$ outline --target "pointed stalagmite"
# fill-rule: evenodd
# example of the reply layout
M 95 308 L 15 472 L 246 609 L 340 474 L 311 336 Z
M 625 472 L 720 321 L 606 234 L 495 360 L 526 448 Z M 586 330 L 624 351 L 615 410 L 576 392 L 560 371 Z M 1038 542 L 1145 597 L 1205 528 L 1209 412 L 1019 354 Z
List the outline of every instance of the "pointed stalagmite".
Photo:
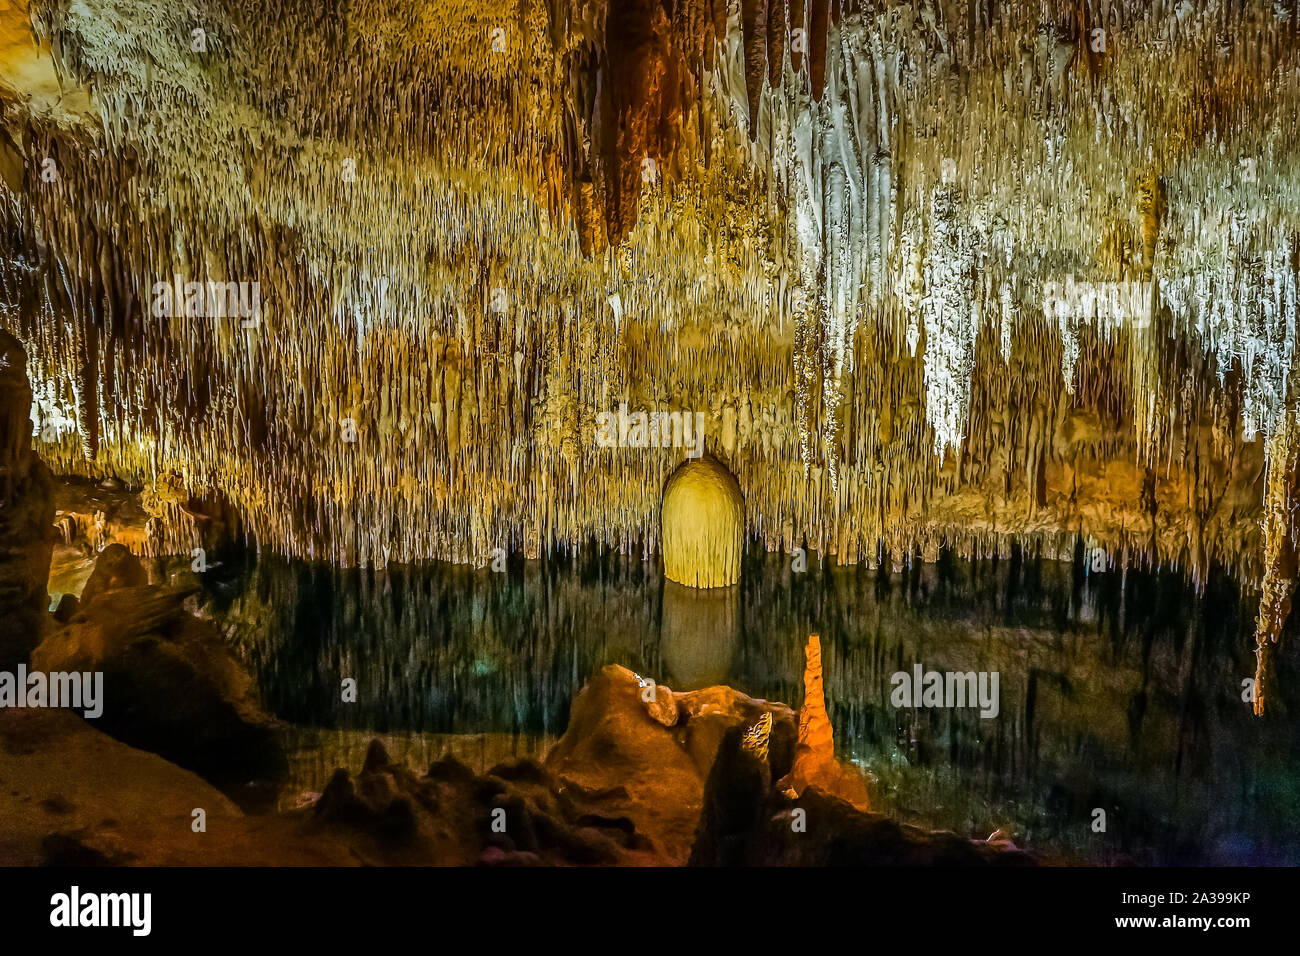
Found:
M 799 793 L 824 773 L 827 766 L 835 761 L 832 727 L 825 707 L 820 639 L 819 634 L 810 634 L 805 648 L 804 693 L 799 713 L 798 740 L 792 774 L 793 788 Z
M 805 649 L 804 698 L 799 711 L 798 734 L 793 766 L 784 784 L 797 797 L 813 785 L 864 810 L 869 809 L 870 800 L 866 783 L 855 767 L 841 765 L 835 755 L 832 726 L 826 708 L 823 687 L 823 674 L 820 639 L 818 634 L 810 634 Z

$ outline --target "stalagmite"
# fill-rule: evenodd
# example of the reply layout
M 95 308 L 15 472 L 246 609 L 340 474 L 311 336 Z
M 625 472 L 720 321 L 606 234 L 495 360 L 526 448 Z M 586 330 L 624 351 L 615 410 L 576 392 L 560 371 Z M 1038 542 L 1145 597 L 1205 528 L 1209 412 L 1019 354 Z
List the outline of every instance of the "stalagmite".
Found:
M 799 712 L 798 739 L 791 777 L 791 786 L 797 795 L 818 779 L 835 760 L 832 727 L 825 708 L 820 639 L 818 634 L 810 634 L 805 648 L 804 693 Z
M 792 770 L 782 784 L 796 799 L 810 787 L 816 787 L 841 798 L 863 810 L 869 809 L 870 800 L 865 781 L 855 768 L 841 765 L 835 755 L 832 726 L 828 715 L 824 695 L 820 635 L 810 634 L 805 649 L 804 694 L 799 713 L 798 734 Z
M 727 469 L 716 458 L 706 457 L 685 462 L 674 471 L 664 488 L 661 521 L 665 575 L 671 581 L 697 588 L 725 587 L 739 582 L 745 507 L 739 485 Z

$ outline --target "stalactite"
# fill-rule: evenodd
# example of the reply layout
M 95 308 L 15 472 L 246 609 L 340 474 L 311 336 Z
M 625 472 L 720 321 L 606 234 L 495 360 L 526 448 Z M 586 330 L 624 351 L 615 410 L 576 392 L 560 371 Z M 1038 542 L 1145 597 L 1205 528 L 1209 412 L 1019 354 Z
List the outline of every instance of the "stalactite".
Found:
M 830 0 L 810 0 L 810 12 L 808 42 L 809 71 L 813 100 L 821 101 L 825 85 L 826 57 L 829 27 Z
M 682 448 L 597 448 L 595 416 L 619 408 L 706 413 L 705 450 L 723 460 L 746 494 L 745 532 L 770 547 L 818 546 L 841 561 L 900 567 L 948 548 L 969 556 L 1021 548 L 1072 558 L 1077 540 L 1105 550 L 1113 566 L 1183 566 L 1199 581 L 1216 562 L 1259 584 L 1278 553 L 1254 476 L 1279 476 L 1289 371 L 1295 358 L 1298 281 L 1293 104 L 1300 95 L 1294 28 L 1257 3 L 1227 40 L 1203 20 L 1133 0 L 1115 5 L 1124 38 L 1096 56 L 1073 1 L 970 18 L 907 3 L 558 0 L 499 11 L 463 0 L 413 21 L 398 3 L 273 0 L 260 11 L 213 7 L 208 54 L 190 55 L 186 12 L 122 0 L 98 7 L 35 2 L 32 17 L 69 91 L 94 84 L 93 111 L 50 117 L 23 112 L 9 133 L 27 172 L 0 212 L 20 247 L 0 265 L 1 320 L 27 347 L 41 452 L 59 472 L 180 484 L 187 498 L 221 494 L 244 519 L 249 540 L 266 551 L 370 565 L 443 558 L 485 563 L 497 547 L 536 556 L 586 545 L 652 555 L 659 549 L 658 500 Z M 154 283 L 258 281 L 259 322 L 153 316 Z M 1137 319 L 1097 308 L 1109 284 L 1149 281 Z M 1052 310 L 1044 286 L 1067 279 L 1094 292 L 1092 307 Z M 47 157 L 58 165 L 56 182 L 38 175 Z
M 759 117 L 759 104 L 762 92 L 764 78 L 767 72 L 768 51 L 767 46 L 768 20 L 768 0 L 742 0 L 742 10 L 741 21 L 743 38 L 745 81 L 748 106 L 748 131 L 751 142 L 756 139 Z

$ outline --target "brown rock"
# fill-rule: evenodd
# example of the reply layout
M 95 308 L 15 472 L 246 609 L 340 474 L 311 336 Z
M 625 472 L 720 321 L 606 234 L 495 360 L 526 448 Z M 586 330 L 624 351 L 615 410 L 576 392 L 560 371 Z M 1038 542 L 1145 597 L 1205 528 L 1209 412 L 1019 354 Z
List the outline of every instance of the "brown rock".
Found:
M 124 588 L 148 585 L 148 577 L 139 559 L 123 545 L 115 543 L 110 545 L 100 553 L 93 570 L 82 591 L 80 600 L 81 606 L 86 606 L 97 596 L 108 591 Z
M 32 450 L 30 414 L 33 398 L 26 374 L 26 355 L 19 341 L 7 332 L 0 332 L 0 667 L 24 662 L 39 641 L 48 606 L 47 583 L 54 539 L 53 481 L 46 466 Z
M 671 689 L 666 685 L 659 685 L 648 683 L 641 690 L 641 697 L 651 718 L 666 727 L 673 727 L 678 723 L 679 712 L 675 697 Z
M 773 726 L 770 734 L 768 760 L 773 778 L 778 778 L 788 773 L 792 765 L 797 734 L 794 711 L 785 704 L 752 698 L 729 687 L 719 685 L 676 695 L 681 716 L 678 721 L 684 725 L 684 742 L 704 777 L 710 773 L 721 742 L 731 728 L 749 729 L 757 723 L 766 711 L 772 714 Z
M 272 801 L 288 768 L 271 720 L 258 706 L 251 679 L 210 624 L 186 613 L 183 606 L 188 591 L 145 586 L 109 590 L 84 603 L 66 626 L 51 633 L 31 655 L 33 668 L 45 671 L 103 672 L 102 715 L 94 720 L 96 728 L 123 742 L 153 752 L 204 777 L 246 807 L 261 807 Z
M 596 674 L 572 703 L 568 729 L 545 759 L 546 769 L 587 793 L 606 792 L 605 814 L 628 816 L 671 861 L 684 862 L 689 853 L 703 795 L 703 778 L 678 736 L 682 730 L 671 730 L 651 718 L 641 700 L 641 685 L 633 671 L 611 664 Z M 679 709 L 684 695 L 676 694 Z

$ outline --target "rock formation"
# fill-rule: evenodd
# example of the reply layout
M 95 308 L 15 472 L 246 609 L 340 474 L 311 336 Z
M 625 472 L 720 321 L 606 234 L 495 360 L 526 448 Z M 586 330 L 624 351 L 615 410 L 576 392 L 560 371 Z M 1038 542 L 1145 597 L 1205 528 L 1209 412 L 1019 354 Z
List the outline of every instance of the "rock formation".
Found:
M 690 852 L 705 784 L 726 731 L 751 726 L 762 714 L 772 712 L 775 724 L 771 758 L 775 766 L 788 768 L 793 751 L 794 717 L 786 706 L 752 699 L 727 687 L 714 687 L 679 694 L 656 686 L 656 692 L 674 694 L 678 721 L 670 728 L 651 716 L 645 680 L 624 668 L 610 664 L 592 679 L 573 703 L 566 733 L 546 757 L 546 769 L 583 788 L 584 792 L 609 794 L 608 813 L 638 815 L 638 827 L 668 859 L 684 863 Z
M 262 809 L 274 801 L 287 767 L 270 718 L 261 711 L 249 676 L 210 624 L 187 613 L 182 607 L 187 590 L 133 584 L 144 572 L 128 552 L 106 549 L 67 624 L 49 634 L 32 655 L 32 668 L 44 671 L 103 672 L 103 714 L 93 720 L 96 728 L 132 746 L 153 752 L 206 778 L 242 806 Z
M 30 412 L 32 395 L 27 376 L 25 352 L 18 341 L 8 333 L 0 332 L 0 667 L 6 668 L 25 660 L 40 640 L 49 601 L 46 590 L 53 545 L 53 483 L 49 471 L 33 450 Z
M 120 543 L 113 543 L 100 552 L 93 570 L 79 596 L 79 603 L 86 607 L 97 596 L 108 591 L 123 588 L 137 588 L 148 584 L 148 577 L 138 558 Z
M 849 803 L 860 810 L 869 810 L 870 802 L 867 784 L 861 773 L 855 767 L 842 765 L 836 757 L 832 729 L 824 698 L 820 637 L 814 634 L 809 636 L 805 650 L 804 699 L 799 711 L 798 739 L 791 771 L 783 786 L 796 799 L 814 786 Z
M 661 513 L 661 526 L 665 575 L 671 581 L 697 588 L 713 588 L 734 585 L 740 578 L 744 520 L 744 500 L 734 476 L 715 458 L 686 461 L 673 472 L 664 489 Z
M 664 546 L 659 503 L 680 451 L 600 447 L 595 418 L 617 406 L 706 413 L 708 450 L 726 462 L 744 495 L 743 535 L 773 551 L 804 547 L 843 562 L 898 568 L 949 550 L 969 557 L 1025 550 L 1068 560 L 1082 546 L 1107 568 L 1179 567 L 1200 583 L 1215 564 L 1259 588 L 1277 549 L 1262 532 L 1266 478 L 1283 421 L 1300 298 L 1295 159 L 1300 24 L 1270 0 L 1216 6 L 1118 0 L 1094 23 L 1070 0 L 992 6 L 815 0 L 566 0 L 499 6 L 441 0 L 416 14 L 396 0 L 320 4 L 299 0 L 209 6 L 198 43 L 191 13 L 134 0 L 103 6 L 36 0 L 4 10 L 0 321 L 28 349 L 40 454 L 60 473 L 122 478 L 169 502 L 228 500 L 237 533 L 266 551 L 351 566 L 442 559 L 483 565 L 497 549 L 534 556 L 587 543 L 651 557 Z

